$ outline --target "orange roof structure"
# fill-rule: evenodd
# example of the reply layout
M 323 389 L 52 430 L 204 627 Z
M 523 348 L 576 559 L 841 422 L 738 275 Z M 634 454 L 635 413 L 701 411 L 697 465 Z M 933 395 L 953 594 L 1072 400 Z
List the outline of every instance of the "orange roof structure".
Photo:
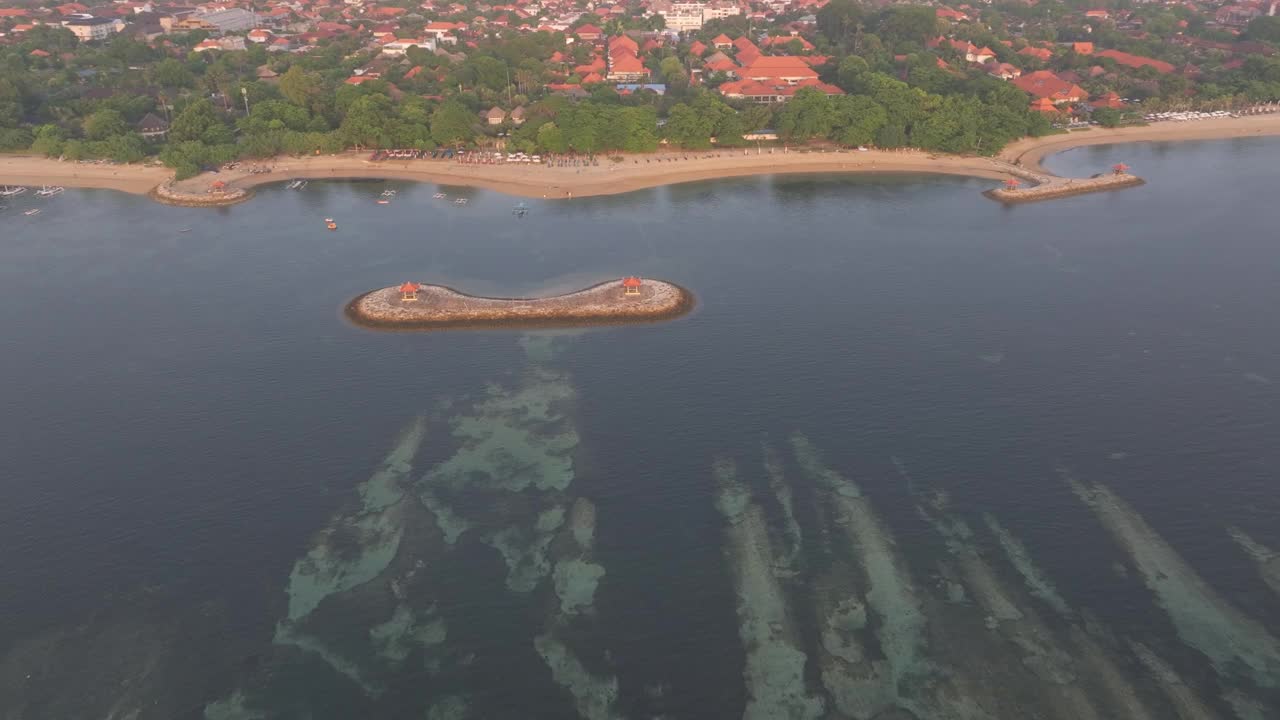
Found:
M 1151 67 L 1161 74 L 1165 74 L 1173 72 L 1175 68 L 1172 64 L 1151 58 L 1108 49 L 1095 53 L 1097 57 L 1109 58 L 1121 65 L 1134 68 L 1139 68 L 1145 66 Z
M 421 288 L 418 284 L 411 282 L 406 282 L 399 287 L 399 292 L 404 293 L 413 293 L 417 292 Z
M 629 276 L 624 278 L 622 282 L 623 286 L 628 288 L 639 287 L 641 286 L 642 282 L 640 278 L 633 276 Z
M 1086 92 L 1078 86 L 1059 77 L 1051 71 L 1042 70 L 1023 75 L 1010 81 L 1013 85 L 1037 98 L 1049 98 L 1053 103 L 1073 102 L 1081 100 L 1087 97 Z
M 1043 97 L 1037 99 L 1030 104 L 1030 110 L 1046 113 L 1056 113 L 1060 111 L 1050 98 Z
M 1094 51 L 1094 44 L 1091 42 L 1073 42 L 1072 47 L 1073 51 L 1082 55 L 1091 55 Z

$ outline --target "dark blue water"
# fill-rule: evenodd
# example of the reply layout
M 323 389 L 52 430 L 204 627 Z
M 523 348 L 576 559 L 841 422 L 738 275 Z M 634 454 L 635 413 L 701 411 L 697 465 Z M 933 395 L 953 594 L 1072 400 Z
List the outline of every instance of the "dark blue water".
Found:
M 700 302 L 692 316 L 668 324 L 595 330 L 566 340 L 552 363 L 577 391 L 570 419 L 580 438 L 573 491 L 598 507 L 596 558 L 606 569 L 587 643 L 608 649 L 620 716 L 740 717 L 747 699 L 733 577 L 710 464 L 731 456 L 760 488 L 762 443 L 784 449 L 798 431 L 867 494 L 922 591 L 930 590 L 947 546 L 920 511 L 925 493 L 946 491 L 950 513 L 978 527 L 989 512 L 1020 538 L 1069 604 L 1121 639 L 1154 645 L 1213 710 L 1230 717 L 1229 691 L 1239 690 L 1266 712 L 1280 712 L 1273 685 L 1223 674 L 1178 629 L 1116 540 L 1062 478 L 1061 470 L 1114 490 L 1217 594 L 1243 615 L 1280 634 L 1280 600 L 1227 527 L 1278 551 L 1280 338 L 1274 331 L 1280 288 L 1272 183 L 1280 142 L 1244 141 L 1081 148 L 1050 159 L 1052 170 L 1086 175 L 1123 160 L 1149 183 L 1137 189 L 1008 208 L 981 198 L 990 181 L 926 177 L 776 177 L 681 185 L 618 196 L 530 204 L 527 218 L 511 216 L 512 197 L 431 185 L 313 183 L 303 192 L 264 188 L 252 202 L 218 211 L 172 208 L 111 192 L 72 191 L 47 201 L 24 197 L 0 215 L 0 336 L 3 340 L 0 539 L 0 714 L 17 719 L 107 715 L 125 678 L 159 704 L 138 717 L 190 717 L 239 686 L 262 694 L 266 717 L 301 717 L 314 692 L 313 717 L 421 717 L 434 698 L 466 693 L 477 717 L 574 717 L 574 707 L 531 649 L 542 602 L 502 588 L 503 562 L 487 547 L 463 544 L 441 572 L 467 589 L 450 592 L 451 647 L 483 648 L 474 664 L 422 676 L 420 690 L 367 699 L 307 652 L 272 647 L 291 567 L 377 466 L 406 422 L 450 398 L 464 407 L 493 383 L 517 383 L 530 362 L 516 332 L 376 333 L 349 326 L 339 312 L 352 295 L 412 278 L 500 296 L 568 289 L 627 274 L 664 278 L 694 290 Z M 788 455 L 807 533 L 824 505 Z M 1155 717 L 1170 711 L 1150 673 L 1133 673 Z M 415 464 L 415 477 L 451 454 L 449 443 L 435 438 Z M 465 207 L 431 198 L 439 190 L 471 199 Z M 386 186 L 400 190 L 391 206 L 372 202 Z M 806 590 L 805 575 L 788 587 L 794 603 Z M 118 666 L 85 673 L 79 664 Z

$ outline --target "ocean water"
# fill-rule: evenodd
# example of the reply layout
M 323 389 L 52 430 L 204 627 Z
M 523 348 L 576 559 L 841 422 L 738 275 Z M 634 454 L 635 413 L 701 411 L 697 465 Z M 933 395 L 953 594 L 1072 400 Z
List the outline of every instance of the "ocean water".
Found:
M 16 200 L 0 214 L 0 332 L 6 376 L 0 387 L 0 718 L 920 718 L 1272 718 L 1280 716 L 1279 336 L 1274 332 L 1280 258 L 1272 184 L 1280 140 L 1081 147 L 1047 161 L 1058 172 L 1090 175 L 1123 160 L 1149 182 L 1138 189 L 1007 208 L 980 197 L 991 181 L 922 176 L 781 176 L 679 185 L 610 197 L 537 202 L 519 219 L 511 197 L 469 189 L 393 183 L 312 183 L 301 192 L 265 187 L 252 202 L 220 210 L 172 208 L 104 190 Z M 354 294 L 410 279 L 503 296 L 556 292 L 631 273 L 678 282 L 699 296 L 694 313 L 673 323 L 573 331 L 374 332 L 349 325 L 340 310 Z M 390 206 L 373 202 L 388 186 L 399 192 Z

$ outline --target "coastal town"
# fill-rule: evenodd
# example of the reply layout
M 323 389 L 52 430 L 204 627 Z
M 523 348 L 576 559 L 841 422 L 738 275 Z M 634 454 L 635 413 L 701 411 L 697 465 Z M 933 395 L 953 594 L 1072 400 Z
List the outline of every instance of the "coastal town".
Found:
M 847 151 L 990 157 L 1023 138 L 1087 129 L 1097 132 L 1187 121 L 1224 121 L 1280 109 L 1280 21 L 1275 0 L 1222 4 L 1190 1 L 1066 3 L 1057 0 L 916 4 L 820 0 L 710 2 L 545 0 L 502 4 L 399 0 L 241 0 L 195 4 L 130 0 L 96 4 L 3 1 L 0 11 L 0 151 L 70 162 L 162 167 L 179 181 L 241 161 L 268 165 L 355 153 L 365 162 L 411 156 L 458 162 L 482 155 L 502 161 L 584 157 L 610 173 L 651 153 L 785 153 Z M 29 181 L 1 168 L 5 183 Z

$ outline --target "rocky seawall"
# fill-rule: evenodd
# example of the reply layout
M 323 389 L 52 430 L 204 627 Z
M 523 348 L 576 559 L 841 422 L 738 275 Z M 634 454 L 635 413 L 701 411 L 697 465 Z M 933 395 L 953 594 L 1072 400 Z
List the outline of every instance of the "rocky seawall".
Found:
M 1146 181 L 1139 177 L 1127 174 L 1119 175 L 1102 175 L 1085 179 L 1072 179 L 1052 178 L 1030 188 L 1009 189 L 1001 188 L 987 191 L 983 194 L 994 200 L 1008 204 L 1013 204 L 1054 199 L 1089 193 L 1115 190 L 1142 185 Z M 1028 177 L 1022 173 L 1016 173 L 1025 179 L 1044 179 L 1040 176 Z
M 644 279 L 636 293 L 628 294 L 622 280 L 613 280 L 571 293 L 541 298 L 495 298 L 468 295 L 444 286 L 434 285 L 419 285 L 415 300 L 404 300 L 400 287 L 387 287 L 356 297 L 346 306 L 346 314 L 357 324 L 375 328 L 396 329 L 425 329 L 623 324 L 671 319 L 687 313 L 694 305 L 693 295 L 682 287 L 658 280 Z
M 172 183 L 164 183 L 154 188 L 149 194 L 152 199 L 165 204 L 194 207 L 218 207 L 236 204 L 249 199 L 253 195 L 252 191 L 241 188 L 228 187 L 220 192 L 194 193 L 182 191 L 173 187 Z

